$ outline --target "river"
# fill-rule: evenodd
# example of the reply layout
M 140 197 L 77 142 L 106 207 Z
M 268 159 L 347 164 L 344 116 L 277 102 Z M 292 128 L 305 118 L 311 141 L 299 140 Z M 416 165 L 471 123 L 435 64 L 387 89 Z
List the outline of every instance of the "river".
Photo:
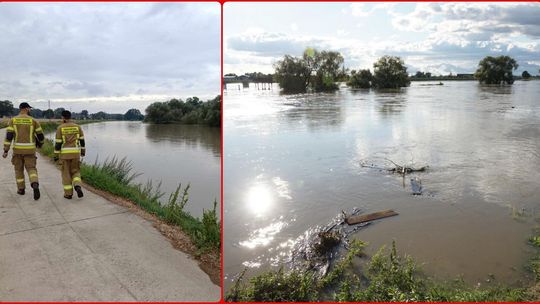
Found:
M 161 189 L 165 194 L 162 200 L 166 201 L 170 193 L 174 191 L 180 182 L 184 185 L 190 184 L 189 201 L 185 208 L 194 216 L 202 216 L 203 209 L 212 209 L 214 200 L 220 201 L 220 129 L 203 126 L 170 124 L 166 125 L 148 124 L 137 122 L 116 121 L 112 122 L 92 123 L 81 126 L 85 134 L 87 150 L 85 161 L 91 164 L 97 159 L 101 162 L 114 156 L 121 158 L 125 157 L 132 162 L 134 172 L 142 174 L 134 181 L 144 183 L 151 179 L 155 185 L 161 181 Z
M 540 81 L 516 81 L 514 85 L 502 87 L 482 86 L 473 81 L 445 81 L 443 86 L 433 82 L 416 82 L 398 92 L 380 92 L 373 90 L 352 90 L 342 86 L 338 92 L 321 94 L 280 95 L 276 84 L 270 89 L 231 87 L 224 94 L 224 267 L 226 291 L 231 286 L 232 278 L 248 266 L 248 277 L 273 267 L 279 267 L 299 237 L 313 227 L 327 223 L 343 210 L 349 211 L 356 207 L 367 213 L 393 208 L 400 215 L 381 220 L 358 231 L 352 236 L 369 243 L 367 251 L 370 256 L 380 247 L 395 240 L 399 251 L 413 256 L 427 274 L 442 279 L 461 277 L 467 282 L 480 285 L 501 283 L 517 285 L 529 279 L 523 267 L 534 251 L 526 242 L 536 225 L 540 209 Z M 386 159 L 415 167 L 430 166 L 426 172 L 411 174 L 405 181 L 398 175 L 363 166 L 392 167 Z M 424 188 L 424 195 L 412 196 L 408 180 L 412 177 L 420 178 Z

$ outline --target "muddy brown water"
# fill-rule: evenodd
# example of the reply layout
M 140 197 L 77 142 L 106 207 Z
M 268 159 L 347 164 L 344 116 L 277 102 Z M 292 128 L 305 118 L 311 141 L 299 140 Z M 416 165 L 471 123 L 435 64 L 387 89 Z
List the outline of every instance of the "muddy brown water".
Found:
M 379 92 L 371 90 L 353 90 L 343 87 L 336 93 L 320 94 L 280 95 L 276 84 L 269 90 L 231 86 L 224 94 L 224 267 L 226 289 L 230 288 L 233 278 L 247 266 L 249 276 L 282 265 L 298 238 L 318 225 L 325 225 L 341 211 L 358 207 L 367 213 L 393 208 L 400 215 L 378 221 L 356 232 L 352 237 L 367 241 L 369 254 L 395 240 L 399 251 L 413 256 L 428 275 L 441 279 L 463 278 L 467 283 L 484 285 L 500 283 L 518 285 L 529 280 L 524 265 L 533 252 L 526 239 L 533 233 L 540 210 L 540 81 L 517 81 L 513 86 L 501 87 L 482 86 L 473 81 L 447 82 L 440 86 L 427 82 L 416 82 L 399 92 Z M 362 163 L 382 167 L 392 167 L 387 158 L 399 164 L 430 167 L 428 171 L 409 175 L 405 181 L 399 176 L 375 169 L 363 167 Z M 416 176 L 421 179 L 424 191 L 422 196 L 412 196 L 408 179 Z
M 115 122 L 94 123 L 82 125 L 85 136 L 87 148 L 86 162 L 93 164 L 97 158 L 99 163 L 114 156 L 121 158 L 126 157 L 133 164 L 133 171 L 142 174 L 134 181 L 144 183 L 151 179 L 155 185 L 161 181 L 161 189 L 165 194 L 162 200 L 167 200 L 169 194 L 175 190 L 179 183 L 183 185 L 190 184 L 189 201 L 185 208 L 193 215 L 198 217 L 202 216 L 203 209 L 212 209 L 214 200 L 220 200 L 220 145 L 221 137 L 219 128 L 191 125 L 161 125 L 119 121 Z

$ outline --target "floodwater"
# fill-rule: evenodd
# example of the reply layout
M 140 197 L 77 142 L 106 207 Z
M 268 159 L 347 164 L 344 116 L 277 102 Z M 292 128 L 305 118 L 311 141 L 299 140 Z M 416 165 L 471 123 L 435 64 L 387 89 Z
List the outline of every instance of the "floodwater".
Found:
M 161 189 L 165 194 L 162 200 L 167 201 L 170 193 L 174 191 L 181 182 L 183 186 L 190 183 L 189 196 L 189 201 L 185 208 L 189 212 L 195 216 L 202 216 L 203 209 L 212 209 L 214 200 L 220 201 L 220 129 L 203 126 L 171 124 L 167 125 L 147 124 L 139 122 L 117 122 L 92 123 L 81 126 L 85 134 L 87 150 L 85 161 L 91 164 L 95 162 L 96 158 L 101 162 L 114 156 L 118 158 L 126 157 L 133 164 L 133 171 L 142 174 L 134 181 L 145 184 L 150 179 L 155 185 L 161 181 Z
M 501 87 L 483 86 L 474 81 L 448 82 L 441 86 L 428 82 L 416 82 L 398 92 L 379 92 L 372 90 L 353 90 L 343 87 L 336 93 L 317 94 L 281 95 L 276 84 L 270 89 L 231 87 L 224 94 L 224 267 L 226 289 L 230 288 L 233 278 L 247 266 L 247 276 L 281 265 L 299 238 L 313 227 L 327 224 L 343 210 L 350 211 L 356 207 L 367 213 L 393 208 L 400 215 L 380 220 L 354 233 L 353 237 L 369 242 L 368 254 L 373 254 L 378 248 L 395 240 L 399 252 L 413 256 L 427 274 L 440 279 L 463 278 L 467 283 L 483 285 L 501 283 L 516 285 L 528 280 L 523 267 L 533 252 L 526 239 L 533 233 L 540 210 L 540 81 L 518 81 L 512 86 Z M 406 179 L 376 168 L 392 168 L 392 162 L 413 167 L 429 166 L 428 171 L 407 175 Z M 409 180 L 414 177 L 420 178 L 425 192 L 420 196 L 412 196 Z

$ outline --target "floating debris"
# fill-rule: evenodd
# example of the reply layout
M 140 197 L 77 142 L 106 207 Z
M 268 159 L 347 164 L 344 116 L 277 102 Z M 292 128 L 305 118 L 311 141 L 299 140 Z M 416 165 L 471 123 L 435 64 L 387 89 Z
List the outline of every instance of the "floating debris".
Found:
M 400 174 L 404 176 L 404 175 L 416 172 L 426 172 L 429 167 L 430 166 L 425 166 L 414 168 L 416 167 L 409 167 L 404 165 L 400 165 L 391 160 L 387 158 L 383 159 L 389 162 L 390 162 L 395 166 L 390 168 L 385 167 L 377 166 L 372 163 L 373 164 L 367 164 L 366 162 L 362 162 L 359 164 L 363 167 L 373 168 L 378 169 L 382 171 L 388 171 L 388 172 Z
M 410 180 L 412 192 L 413 195 L 421 195 L 422 193 L 422 185 L 421 180 L 417 177 L 415 177 L 411 179 Z
M 310 270 L 316 273 L 320 277 L 325 276 L 333 261 L 341 248 L 348 248 L 348 236 L 353 233 L 366 226 L 371 223 L 364 223 L 353 226 L 348 226 L 345 221 L 347 217 L 346 212 L 342 212 L 336 216 L 326 225 L 313 227 L 309 229 L 302 235 L 295 240 L 292 248 L 284 262 L 290 264 L 291 268 L 298 270 Z M 352 216 L 361 213 L 360 209 L 356 208 L 351 211 Z
M 393 210 L 385 210 L 383 211 L 377 212 L 364 215 L 359 215 L 351 216 L 346 218 L 345 221 L 347 224 L 352 225 L 369 222 L 375 220 L 384 218 L 398 215 L 398 213 Z

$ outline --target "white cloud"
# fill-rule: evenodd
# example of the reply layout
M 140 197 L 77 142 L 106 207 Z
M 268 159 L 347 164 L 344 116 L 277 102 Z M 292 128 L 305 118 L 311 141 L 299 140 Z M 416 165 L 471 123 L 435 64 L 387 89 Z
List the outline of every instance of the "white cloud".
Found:
M 362 3 L 356 2 L 358 3 L 352 3 L 350 6 L 350 12 L 353 16 L 358 17 L 366 17 L 372 14 L 377 10 L 386 10 L 390 12 L 391 12 L 391 10 L 395 5 L 395 3 L 375 3 L 377 4 L 369 3 Z
M 438 74 L 473 72 L 476 68 L 478 61 L 485 56 L 502 54 L 514 57 L 520 65 L 519 73 L 524 69 L 537 69 L 540 58 L 540 3 L 419 3 L 415 5 L 390 3 L 353 3 L 338 11 L 340 18 L 331 34 L 318 34 L 312 31 L 308 33 L 304 31 L 281 33 L 262 30 L 255 33 L 237 32 L 233 36 L 225 34 L 225 72 L 240 72 L 262 71 L 268 73 L 273 71 L 271 64 L 286 54 L 300 55 L 307 46 L 338 51 L 344 55 L 346 66 L 350 68 L 372 68 L 372 64 L 379 57 L 386 54 L 403 57 L 411 72 L 418 70 L 428 71 Z M 302 24 L 304 29 L 309 22 L 304 20 L 315 20 L 314 15 L 303 15 L 293 21 L 297 24 Z M 353 27 L 362 18 L 363 25 L 359 28 Z M 276 17 L 276 22 L 287 22 Z M 377 26 L 365 27 L 376 22 Z
M 24 99 L 29 100 L 52 99 L 63 100 L 106 99 L 116 102 L 116 96 L 124 96 L 126 100 L 136 98 L 137 92 L 146 92 L 146 96 L 169 96 L 186 97 L 191 95 L 212 96 L 219 94 L 220 84 L 220 6 L 216 3 L 0 3 L 0 31 L 2 35 L 0 42 L 0 98 L 18 101 Z M 14 80 L 18 80 L 18 85 L 13 85 Z

